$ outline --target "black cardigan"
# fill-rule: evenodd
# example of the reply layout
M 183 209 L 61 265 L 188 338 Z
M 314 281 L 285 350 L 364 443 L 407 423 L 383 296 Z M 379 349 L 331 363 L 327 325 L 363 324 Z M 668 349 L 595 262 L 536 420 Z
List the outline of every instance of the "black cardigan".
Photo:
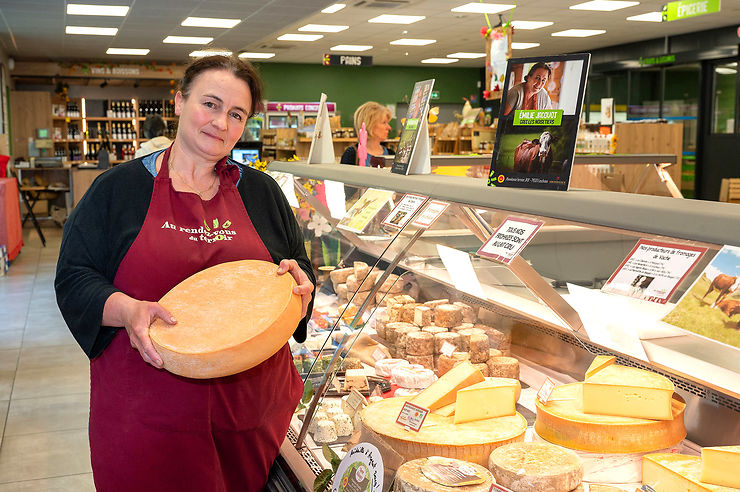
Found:
M 340 160 L 340 163 L 343 164 L 357 165 L 357 147 L 353 145 L 346 148 Z M 381 146 L 388 150 L 388 155 L 395 155 L 395 151 L 391 148 L 381 144 Z
M 101 326 L 104 304 L 110 295 L 118 291 L 112 284 L 119 266 L 140 231 L 147 213 L 153 190 L 154 178 L 139 158 L 112 168 L 97 178 L 70 215 L 65 225 L 57 267 L 55 286 L 58 306 L 75 339 L 91 359 L 101 354 L 121 327 Z M 304 246 L 303 236 L 290 207 L 279 186 L 269 175 L 231 161 L 243 169 L 238 189 L 252 223 L 276 264 L 283 259 L 295 259 L 315 286 L 315 277 Z M 305 318 L 300 321 L 293 335 L 297 341 L 305 341 L 307 324 L 312 308 L 312 300 Z

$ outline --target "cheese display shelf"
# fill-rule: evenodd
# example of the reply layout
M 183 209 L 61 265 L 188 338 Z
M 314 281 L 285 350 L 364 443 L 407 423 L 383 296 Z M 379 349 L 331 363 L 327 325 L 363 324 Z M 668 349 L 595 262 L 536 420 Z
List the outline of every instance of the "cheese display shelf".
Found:
M 382 169 L 274 161 L 268 168 L 294 184 L 292 190 L 312 216 L 324 217 L 328 236 L 341 246 L 329 265 L 325 239 L 315 237 L 315 227 L 307 229 L 307 246 L 314 254 L 314 263 L 336 273 L 323 275 L 317 301 L 348 309 L 328 319 L 344 318 L 343 326 L 332 334 L 314 332 L 309 344 L 314 352 L 321 347 L 340 364 L 374 375 L 376 359 L 391 358 L 418 365 L 416 377 L 424 379 L 425 368 L 438 376 L 457 362 L 444 357 L 427 339 L 451 340 L 460 352 L 487 376 L 497 376 L 507 358 L 517 364 L 516 372 L 506 376 L 521 379 L 523 389 L 518 406 L 543 415 L 542 433 L 531 421 L 523 440 L 548 440 L 547 427 L 556 429 L 573 415 L 541 411 L 533 396 L 547 377 L 565 392 L 570 384 L 581 382 L 595 355 L 613 355 L 618 364 L 661 374 L 672 382 L 682 425 L 672 421 L 643 421 L 621 417 L 624 428 L 609 428 L 601 438 L 644 432 L 654 438 L 651 445 L 606 449 L 642 459 L 641 453 L 670 450 L 696 454 L 700 446 L 740 444 L 740 350 L 672 327 L 660 321 L 724 244 L 736 244 L 740 215 L 728 204 L 673 200 L 669 198 L 581 190 L 560 192 L 487 188 L 483 180 L 456 176 L 399 176 Z M 705 257 L 682 282 L 666 306 L 602 293 L 598 290 L 641 238 L 708 247 Z M 508 267 L 475 254 L 490 234 L 510 215 L 544 222 L 540 232 L 522 252 L 520 265 Z M 450 204 L 433 225 L 425 229 L 408 225 L 400 231 L 379 224 L 407 192 Z M 341 217 L 369 190 L 386 190 L 390 202 L 358 233 L 335 227 Z M 301 419 L 295 418 L 291 440 L 305 460 L 314 460 L 314 471 L 329 467 L 312 432 L 301 429 Z M 491 353 L 472 355 L 468 344 L 479 329 L 491 340 Z M 318 396 L 305 402 L 324 414 L 332 406 L 347 407 L 340 399 Z M 392 382 L 392 392 L 374 397 L 361 415 L 380 405 L 399 387 L 406 399 L 422 388 L 408 390 Z M 461 317 L 427 324 L 442 303 Z M 368 433 L 367 425 L 351 411 L 356 434 L 350 441 Z M 595 313 L 583 308 L 582 292 L 568 285 L 584 286 Z M 314 372 L 326 371 L 326 362 L 314 365 Z M 397 427 L 394 413 L 383 425 Z M 408 454 L 403 460 L 424 456 Z

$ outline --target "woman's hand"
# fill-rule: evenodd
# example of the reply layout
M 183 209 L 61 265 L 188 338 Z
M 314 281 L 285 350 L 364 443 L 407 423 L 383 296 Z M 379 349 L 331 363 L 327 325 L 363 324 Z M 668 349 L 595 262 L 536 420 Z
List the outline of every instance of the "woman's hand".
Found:
M 139 301 L 119 292 L 110 295 L 105 304 L 102 324 L 109 326 L 124 326 L 128 334 L 131 346 L 137 350 L 144 361 L 157 368 L 162 368 L 163 364 L 161 358 L 154 347 L 149 336 L 149 326 L 158 318 L 172 325 L 176 323 L 175 319 L 166 309 L 156 302 Z
M 301 318 L 305 317 L 307 313 L 307 308 L 311 300 L 311 294 L 314 290 L 314 286 L 309 279 L 305 272 L 303 271 L 295 260 L 283 259 L 280 263 L 277 272 L 278 276 L 288 272 L 292 275 L 298 285 L 293 288 L 293 293 L 302 297 L 302 311 Z

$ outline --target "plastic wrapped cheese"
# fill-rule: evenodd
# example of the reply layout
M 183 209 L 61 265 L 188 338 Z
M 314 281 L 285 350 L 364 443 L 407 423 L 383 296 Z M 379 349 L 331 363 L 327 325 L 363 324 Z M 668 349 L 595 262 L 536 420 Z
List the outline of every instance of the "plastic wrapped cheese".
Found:
M 407 366 L 411 364 L 408 361 L 403 359 L 383 359 L 376 362 L 375 367 L 375 371 L 378 376 L 386 378 L 391 378 L 392 369 L 397 366 Z
M 391 369 L 391 383 L 406 388 L 422 389 L 427 387 L 437 379 L 433 371 L 420 365 L 411 364 L 409 365 L 402 365 L 396 366 Z

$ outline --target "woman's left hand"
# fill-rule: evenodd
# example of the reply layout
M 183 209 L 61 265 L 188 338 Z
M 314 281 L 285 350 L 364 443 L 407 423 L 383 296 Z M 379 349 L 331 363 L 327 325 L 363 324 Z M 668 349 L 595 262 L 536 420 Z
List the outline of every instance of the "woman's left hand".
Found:
M 280 263 L 277 272 L 278 276 L 288 272 L 292 275 L 298 285 L 293 288 L 293 293 L 302 297 L 302 318 L 306 316 L 307 312 L 307 308 L 311 300 L 311 294 L 314 290 L 314 286 L 309 279 L 305 272 L 301 269 L 296 260 L 283 259 Z

